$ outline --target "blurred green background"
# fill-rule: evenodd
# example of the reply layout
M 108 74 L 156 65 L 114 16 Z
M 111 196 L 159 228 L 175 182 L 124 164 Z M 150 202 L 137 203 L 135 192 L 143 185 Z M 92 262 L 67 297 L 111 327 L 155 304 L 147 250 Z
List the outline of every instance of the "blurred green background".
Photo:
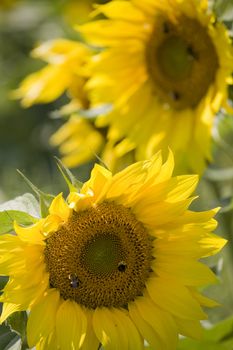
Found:
M 64 182 L 58 171 L 54 157 L 56 150 L 52 149 L 48 142 L 50 135 L 63 123 L 58 119 L 51 119 L 51 113 L 63 104 L 67 97 L 63 96 L 55 102 L 47 105 L 37 105 L 27 109 L 23 109 L 18 101 L 14 101 L 9 98 L 10 92 L 17 87 L 22 79 L 30 73 L 35 71 L 43 65 L 41 61 L 30 58 L 30 52 L 39 42 L 60 37 L 73 39 L 77 38 L 77 33 L 71 28 L 74 21 L 74 11 L 70 17 L 69 1 L 53 0 L 29 1 L 0 1 L 0 141 L 0 203 L 30 191 L 23 179 L 17 174 L 16 169 L 20 169 L 32 182 L 45 192 L 57 193 L 65 190 Z M 222 307 L 209 311 L 210 321 L 214 323 L 233 315 L 233 193 L 233 117 L 220 113 L 216 120 L 216 124 L 213 131 L 214 145 L 214 162 L 209 167 L 200 183 L 198 190 L 200 198 L 194 206 L 196 210 L 204 210 L 219 206 L 223 207 L 222 212 L 218 214 L 219 224 L 218 233 L 228 239 L 229 243 L 223 252 L 209 261 L 210 266 L 219 276 L 220 283 L 205 290 L 207 294 L 222 303 Z M 233 26 L 233 0 L 217 0 L 210 2 L 219 18 L 225 22 L 232 34 Z M 74 170 L 80 180 L 88 179 L 91 163 Z M 80 22 L 86 19 L 82 11 L 82 16 L 76 18 Z M 233 96 L 232 90 L 229 95 Z

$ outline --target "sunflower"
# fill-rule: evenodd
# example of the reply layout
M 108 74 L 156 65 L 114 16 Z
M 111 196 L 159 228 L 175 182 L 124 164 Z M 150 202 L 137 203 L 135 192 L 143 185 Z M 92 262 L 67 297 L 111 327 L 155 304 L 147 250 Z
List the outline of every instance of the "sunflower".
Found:
M 32 52 L 32 57 L 42 59 L 49 64 L 39 71 L 31 74 L 23 80 L 19 88 L 12 92 L 12 98 L 21 99 L 21 102 L 24 107 L 29 107 L 36 103 L 47 103 L 55 100 L 63 94 L 67 89 L 74 102 L 76 108 L 86 108 L 89 102 L 83 88 L 86 81 L 86 75 L 87 73 L 84 68 L 85 63 L 90 54 L 89 48 L 78 42 L 64 39 L 49 40 L 36 48 Z
M 97 126 L 110 126 L 108 137 L 119 146 L 121 142 L 128 144 L 135 150 L 136 160 L 147 159 L 157 150 L 171 148 L 175 154 L 177 172 L 187 172 L 202 173 L 207 161 L 211 161 L 211 131 L 216 113 L 223 107 L 227 108 L 228 85 L 232 83 L 231 74 L 233 70 L 233 55 L 230 37 L 223 23 L 218 22 L 214 15 L 208 8 L 207 0 L 167 0 L 160 2 L 156 0 L 147 0 L 115 1 L 99 6 L 95 13 L 105 14 L 107 20 L 97 20 L 78 27 L 89 43 L 107 48 L 92 58 L 90 65 L 93 76 L 88 83 L 91 94 L 92 104 L 96 106 L 104 102 L 113 103 L 114 107 L 112 112 L 97 118 Z M 125 154 L 129 149 L 125 147 Z
M 217 226 L 213 217 L 217 211 L 195 212 L 187 210 L 194 197 L 189 197 L 197 183 L 197 175 L 172 177 L 173 166 L 173 158 L 171 153 L 164 165 L 159 152 L 149 160 L 136 163 L 113 176 L 110 171 L 98 165 L 94 166 L 90 178 L 82 187 L 80 191 L 72 191 L 65 202 L 61 193 L 53 200 L 47 217 L 40 219 L 34 226 L 24 227 L 15 224 L 15 235 L 7 234 L 0 237 L 0 274 L 9 276 L 9 280 L 0 299 L 4 303 L 1 318 L 1 323 L 15 311 L 30 309 L 27 327 L 28 345 L 41 350 L 98 349 L 101 343 L 106 350 L 116 349 L 133 350 L 144 348 L 144 338 L 154 349 L 171 350 L 176 348 L 178 333 L 197 338 L 201 336 L 201 327 L 199 321 L 207 317 L 200 306 L 213 306 L 217 304 L 197 292 L 198 287 L 216 281 L 215 274 L 198 259 L 217 253 L 225 245 L 225 240 L 210 233 Z

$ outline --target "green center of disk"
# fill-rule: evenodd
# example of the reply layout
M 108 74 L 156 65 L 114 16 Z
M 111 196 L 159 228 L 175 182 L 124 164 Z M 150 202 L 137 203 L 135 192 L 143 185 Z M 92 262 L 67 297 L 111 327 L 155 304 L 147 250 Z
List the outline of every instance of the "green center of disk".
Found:
M 171 79 L 177 80 L 181 80 L 187 78 L 190 74 L 192 67 L 193 59 L 189 51 L 189 48 L 186 42 L 181 38 L 177 36 L 173 36 L 166 39 L 160 46 L 157 51 L 157 60 L 161 70 L 165 76 Z
M 96 237 L 93 237 L 91 241 L 87 242 L 83 249 L 83 260 L 86 267 L 93 273 L 97 275 L 104 275 L 109 274 L 118 269 L 118 263 L 124 259 L 124 255 L 120 240 L 116 235 L 107 234 L 103 234 Z

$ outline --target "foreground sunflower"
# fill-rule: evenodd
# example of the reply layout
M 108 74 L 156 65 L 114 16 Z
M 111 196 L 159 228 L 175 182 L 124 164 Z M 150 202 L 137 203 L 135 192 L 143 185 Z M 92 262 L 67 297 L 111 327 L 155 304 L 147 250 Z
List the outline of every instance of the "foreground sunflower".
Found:
M 224 246 L 225 240 L 210 233 L 217 226 L 213 217 L 217 211 L 193 212 L 187 209 L 193 198 L 189 198 L 197 183 L 197 176 L 185 176 L 171 177 L 173 169 L 173 158 L 170 153 L 168 160 L 162 165 L 161 154 L 156 154 L 151 160 L 138 162 L 115 175 L 97 164 L 92 171 L 90 180 L 83 184 L 80 192 L 74 191 L 69 194 L 67 203 L 60 194 L 53 201 L 49 210 L 49 215 L 30 227 L 22 227 L 15 224 L 16 235 L 6 234 L 0 238 L 0 250 L 1 254 L 0 269 L 1 274 L 10 276 L 0 300 L 4 303 L 1 318 L 1 323 L 12 313 L 19 310 L 30 310 L 27 328 L 28 345 L 41 350 L 98 349 L 101 343 L 106 350 L 120 349 L 137 350 L 144 348 L 144 339 L 156 350 L 171 350 L 176 348 L 178 333 L 197 338 L 202 334 L 199 320 L 207 317 L 200 306 L 213 306 L 217 304 L 198 293 L 197 287 L 215 282 L 216 278 L 209 268 L 197 260 L 203 257 L 215 254 Z
M 227 107 L 228 85 L 232 83 L 231 74 L 233 70 L 233 55 L 230 37 L 224 25 L 218 22 L 214 15 L 208 8 L 208 2 L 204 0 L 184 0 L 164 1 L 150 0 L 140 1 L 136 0 L 122 1 L 116 1 L 98 7 L 96 13 L 103 13 L 108 19 L 88 23 L 78 28 L 84 35 L 89 43 L 107 48 L 92 59 L 91 65 L 93 76 L 88 82 L 88 86 L 91 92 L 93 105 L 109 102 L 115 105 L 113 112 L 98 118 L 97 123 L 98 127 L 110 126 L 108 137 L 119 146 L 119 142 L 126 144 L 125 153 L 133 149 L 138 160 L 150 157 L 156 150 L 170 147 L 173 151 L 177 160 L 176 169 L 180 172 L 189 171 L 202 173 L 206 165 L 206 161 L 211 161 L 211 130 L 213 126 L 214 117 L 221 107 Z

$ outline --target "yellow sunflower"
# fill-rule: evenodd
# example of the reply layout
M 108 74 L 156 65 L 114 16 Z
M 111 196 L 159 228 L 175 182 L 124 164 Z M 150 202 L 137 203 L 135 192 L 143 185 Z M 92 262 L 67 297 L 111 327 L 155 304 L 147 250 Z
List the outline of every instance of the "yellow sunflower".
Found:
M 194 197 L 189 197 L 197 183 L 197 175 L 172 177 L 173 165 L 172 153 L 163 165 L 161 156 L 159 152 L 150 160 L 138 162 L 114 175 L 103 167 L 96 165 L 92 171 L 90 180 L 85 183 L 79 192 L 71 192 L 66 203 L 61 194 L 53 200 L 47 217 L 40 219 L 34 226 L 24 227 L 15 224 L 15 235 L 7 234 L 0 237 L 0 275 L 9 275 L 9 280 L 0 299 L 4 303 L 1 318 L 1 323 L 12 313 L 19 310 L 30 310 L 27 328 L 28 345 L 41 350 L 98 349 L 101 343 L 106 350 L 138 350 L 144 348 L 144 338 L 154 349 L 165 350 L 176 349 L 178 333 L 196 338 L 202 334 L 199 320 L 207 317 L 200 306 L 213 306 L 217 304 L 197 292 L 198 287 L 216 281 L 215 274 L 198 259 L 217 253 L 225 245 L 225 240 L 210 233 L 216 226 L 216 222 L 213 218 L 217 210 L 202 212 L 191 212 L 188 208 Z
M 88 87 L 91 91 L 91 97 L 93 105 L 97 105 L 107 102 L 114 103 L 114 111 L 97 119 L 97 126 L 110 126 L 108 137 L 119 146 L 119 142 L 126 143 L 125 154 L 129 146 L 135 150 L 136 160 L 145 159 L 154 154 L 155 150 L 171 148 L 175 154 L 176 161 L 176 170 L 180 172 L 189 171 L 201 173 L 206 165 L 206 161 L 211 161 L 211 131 L 216 113 L 223 107 L 227 107 L 228 85 L 232 83 L 231 74 L 233 70 L 233 54 L 230 37 L 224 25 L 218 22 L 214 15 L 208 8 L 207 0 L 175 0 L 171 1 L 143 0 L 120 1 L 116 0 L 98 7 L 97 13 L 103 13 L 108 19 L 88 23 L 78 28 L 84 35 L 89 43 L 107 48 L 93 58 L 90 65 L 94 76 L 88 81 Z
M 86 108 L 89 102 L 83 88 L 86 81 L 86 72 L 84 68 L 85 63 L 90 54 L 89 48 L 78 42 L 64 39 L 58 39 L 45 42 L 32 51 L 32 57 L 42 59 L 49 64 L 39 71 L 31 74 L 23 80 L 19 88 L 12 93 L 12 98 L 22 99 L 22 105 L 25 107 L 29 107 L 36 103 L 47 103 L 56 99 L 68 90 L 69 93 L 74 100 L 75 108 Z

